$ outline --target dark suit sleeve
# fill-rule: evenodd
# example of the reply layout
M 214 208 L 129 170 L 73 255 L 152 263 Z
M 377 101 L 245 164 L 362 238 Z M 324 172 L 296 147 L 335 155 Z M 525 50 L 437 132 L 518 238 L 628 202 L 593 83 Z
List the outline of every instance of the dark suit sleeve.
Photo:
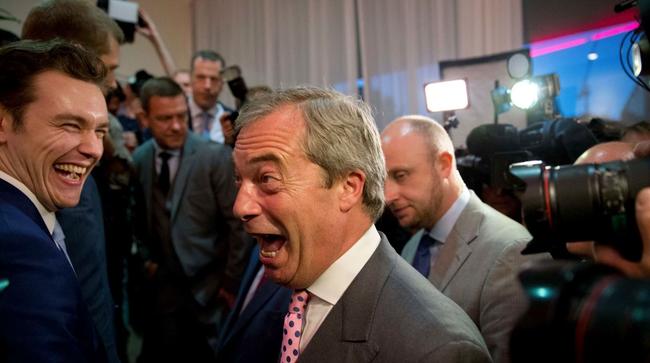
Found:
M 232 294 L 236 294 L 238 289 L 239 281 L 246 267 L 248 254 L 253 243 L 252 239 L 245 233 L 242 223 L 233 213 L 233 207 L 237 192 L 235 184 L 234 171 L 234 167 L 231 154 L 231 149 L 227 147 L 221 147 L 211 174 L 211 181 L 217 205 L 220 211 L 220 216 L 228 227 L 226 231 L 227 235 L 225 239 L 228 245 L 228 253 L 222 287 Z
M 112 362 L 119 362 L 116 349 L 115 332 L 113 324 L 114 304 L 110 291 L 108 281 L 103 217 L 99 191 L 93 178 L 89 177 L 83 187 L 79 204 L 72 208 L 67 208 L 57 212 L 57 219 L 60 223 L 64 232 L 68 255 L 74 268 L 81 287 L 82 296 L 87 305 L 99 334 Z
M 455 341 L 444 345 L 436 349 L 423 357 L 417 362 L 444 362 L 451 363 L 455 362 L 464 363 L 488 363 L 493 361 L 483 348 L 469 341 Z
M 37 225 L 22 224 L 15 219 L 6 219 L 0 212 L 0 276 L 9 280 L 9 286 L 0 293 L 0 362 L 104 362 L 106 357 L 99 344 L 81 296 L 77 281 L 67 261 Z

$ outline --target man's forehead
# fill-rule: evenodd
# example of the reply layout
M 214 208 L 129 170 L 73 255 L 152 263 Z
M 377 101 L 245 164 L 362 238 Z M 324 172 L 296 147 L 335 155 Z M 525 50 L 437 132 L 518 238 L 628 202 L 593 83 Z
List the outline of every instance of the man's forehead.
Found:
M 185 96 L 182 94 L 174 96 L 170 96 L 154 95 L 150 97 L 149 102 L 149 107 L 151 111 L 157 111 L 162 108 L 167 108 L 172 107 L 177 108 L 182 106 L 187 107 L 187 102 Z
M 220 61 L 216 60 L 212 60 L 199 57 L 194 60 L 194 72 L 201 71 L 205 72 L 208 71 L 213 71 L 215 70 L 220 71 L 223 67 Z

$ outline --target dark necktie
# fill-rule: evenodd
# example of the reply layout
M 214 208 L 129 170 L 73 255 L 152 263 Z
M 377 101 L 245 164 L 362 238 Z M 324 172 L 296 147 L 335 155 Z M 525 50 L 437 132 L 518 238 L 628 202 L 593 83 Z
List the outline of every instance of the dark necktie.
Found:
M 431 262 L 431 253 L 430 249 L 437 241 L 434 239 L 425 231 L 418 245 L 416 253 L 412 264 L 414 268 L 420 272 L 423 276 L 428 278 L 430 270 Z
M 159 154 L 161 161 L 161 166 L 159 175 L 158 180 L 158 184 L 160 188 L 164 195 L 167 195 L 170 187 L 170 177 L 169 160 L 172 155 L 169 153 L 164 151 Z

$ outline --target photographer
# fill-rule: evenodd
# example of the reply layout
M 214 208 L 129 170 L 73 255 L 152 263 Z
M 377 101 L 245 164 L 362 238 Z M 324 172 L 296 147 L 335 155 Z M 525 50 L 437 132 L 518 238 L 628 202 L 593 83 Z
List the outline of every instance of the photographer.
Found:
M 650 278 L 650 187 L 646 187 L 637 194 L 635 207 L 636 211 L 636 218 L 643 243 L 643 252 L 640 262 L 631 262 L 621 257 L 619 253 L 611 247 L 602 245 L 594 245 L 594 256 L 597 261 L 617 268 L 629 277 L 636 278 Z M 634 149 L 634 153 L 636 157 L 643 158 L 650 156 L 650 141 L 645 141 L 636 145 Z

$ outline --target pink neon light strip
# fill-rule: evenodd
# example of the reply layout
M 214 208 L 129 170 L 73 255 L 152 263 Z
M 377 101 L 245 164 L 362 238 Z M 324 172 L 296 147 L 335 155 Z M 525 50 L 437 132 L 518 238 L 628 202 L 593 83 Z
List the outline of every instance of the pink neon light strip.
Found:
M 637 28 L 640 25 L 635 21 L 633 21 L 599 32 L 595 34 L 591 37 L 591 41 L 596 41 L 617 35 L 623 33 L 631 31 Z
M 575 47 L 586 44 L 589 41 L 597 41 L 636 29 L 639 25 L 639 23 L 635 21 L 626 23 L 612 27 L 594 34 L 588 39 L 584 37 L 561 42 L 546 46 L 541 46 L 537 44 L 547 44 L 554 41 L 545 41 L 541 43 L 531 44 L 530 57 L 536 57 L 555 52 Z
M 585 37 L 563 42 L 544 47 L 535 47 L 534 45 L 531 47 L 530 54 L 531 57 L 536 57 L 547 54 L 570 48 L 576 47 L 584 44 L 588 41 Z

